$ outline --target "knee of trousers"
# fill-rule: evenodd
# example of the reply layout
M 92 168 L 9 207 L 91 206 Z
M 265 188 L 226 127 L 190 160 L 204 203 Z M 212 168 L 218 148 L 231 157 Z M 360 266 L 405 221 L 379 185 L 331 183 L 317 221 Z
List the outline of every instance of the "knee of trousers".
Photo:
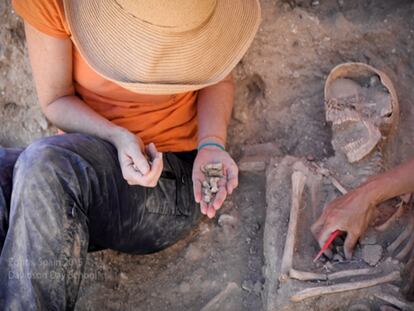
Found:
M 32 194 L 34 199 L 38 196 L 46 199 L 50 196 L 64 200 L 69 198 L 72 200 L 79 200 L 78 204 L 83 204 L 81 196 L 89 192 L 91 186 L 89 180 L 94 177 L 93 170 L 91 170 L 88 163 L 79 155 L 59 144 L 55 144 L 53 139 L 46 138 L 33 143 L 21 154 L 16 163 L 14 171 L 13 186 L 13 191 L 14 197 L 28 192 Z

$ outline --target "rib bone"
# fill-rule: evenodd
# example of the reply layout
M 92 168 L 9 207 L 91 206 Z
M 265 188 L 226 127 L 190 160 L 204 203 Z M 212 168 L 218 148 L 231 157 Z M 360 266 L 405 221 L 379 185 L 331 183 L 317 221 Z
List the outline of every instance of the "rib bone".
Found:
M 387 248 L 388 253 L 392 254 L 393 253 L 394 253 L 397 248 L 412 234 L 414 225 L 413 224 L 411 221 L 402 233 L 394 240 L 392 244 L 390 244 Z
M 413 310 L 414 307 L 412 303 L 409 304 L 403 301 L 402 301 L 395 297 L 391 295 L 381 292 L 378 293 L 373 296 L 385 302 L 397 307 L 402 310 L 405 311 Z
M 410 238 L 405 246 L 405 247 L 394 257 L 400 261 L 404 260 L 407 256 L 412 250 L 414 246 L 414 235 L 413 232 Z
M 296 239 L 299 212 L 301 205 L 302 201 L 302 197 L 306 179 L 306 177 L 304 173 L 300 171 L 294 171 L 292 175 L 292 191 L 291 208 L 288 228 L 282 260 L 281 267 L 281 273 L 280 280 L 287 280 L 289 271 L 292 267 L 292 263 L 295 243 Z
M 344 283 L 328 286 L 317 287 L 305 289 L 299 292 L 291 297 L 291 301 L 296 302 L 302 301 L 302 300 L 323 295 L 331 294 L 336 293 L 354 290 L 366 288 L 375 286 L 381 284 L 396 281 L 400 279 L 400 271 L 395 271 L 383 276 L 369 280 L 353 282 Z

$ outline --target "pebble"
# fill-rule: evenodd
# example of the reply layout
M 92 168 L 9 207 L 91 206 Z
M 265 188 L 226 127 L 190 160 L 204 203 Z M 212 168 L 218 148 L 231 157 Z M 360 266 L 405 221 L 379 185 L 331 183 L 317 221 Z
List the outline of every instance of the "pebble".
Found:
M 253 291 L 254 287 L 254 285 L 252 281 L 250 280 L 247 280 L 243 281 L 243 282 L 241 286 L 242 289 L 250 293 L 251 292 Z
M 218 223 L 220 227 L 229 226 L 235 226 L 237 223 L 237 219 L 234 217 L 230 215 L 226 214 L 221 214 L 218 220 Z
M 320 2 L 318 1 L 312 1 L 312 6 L 315 6 L 313 7 L 318 6 L 319 6 Z
M 371 266 L 374 266 L 378 264 L 382 257 L 383 253 L 383 249 L 381 245 L 376 244 L 374 245 L 364 245 L 362 248 L 362 259 Z

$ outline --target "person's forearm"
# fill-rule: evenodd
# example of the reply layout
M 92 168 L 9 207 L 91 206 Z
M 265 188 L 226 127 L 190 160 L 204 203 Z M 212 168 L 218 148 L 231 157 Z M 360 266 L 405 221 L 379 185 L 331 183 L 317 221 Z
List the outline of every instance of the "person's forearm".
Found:
M 414 159 L 412 159 L 407 162 L 395 168 L 384 173 L 371 178 L 359 188 L 370 195 L 371 195 L 375 203 L 378 204 L 387 200 L 394 197 L 408 193 L 414 192 Z
M 60 129 L 68 133 L 74 133 L 72 132 L 94 135 L 110 142 L 114 144 L 117 136 L 126 133 L 126 130 L 114 124 L 94 111 L 89 107 L 77 96 L 65 96 L 57 99 L 43 108 L 43 112 L 50 122 L 52 123 Z
M 226 79 L 215 85 L 206 88 L 200 91 L 199 94 L 197 106 L 198 120 L 198 140 L 199 144 L 206 142 L 216 142 L 225 145 L 227 137 L 227 127 L 230 120 L 233 106 L 234 92 L 234 83 L 233 78 L 230 74 Z

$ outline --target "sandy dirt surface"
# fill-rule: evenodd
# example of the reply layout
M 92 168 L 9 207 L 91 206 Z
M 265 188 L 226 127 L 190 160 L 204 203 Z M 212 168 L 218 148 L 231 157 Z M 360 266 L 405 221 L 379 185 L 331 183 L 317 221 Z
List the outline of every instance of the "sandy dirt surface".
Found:
M 399 131 L 390 152 L 394 164 L 414 155 L 414 116 L 412 109 L 414 74 L 413 56 L 414 48 L 414 2 L 407 0 L 339 0 L 301 1 L 262 0 L 263 20 L 260 30 L 251 48 L 235 71 L 238 86 L 234 111 L 229 133 L 229 147 L 236 159 L 240 158 L 243 146 L 259 143 L 273 142 L 279 146 L 283 155 L 311 156 L 319 160 L 333 155 L 330 127 L 325 123 L 323 96 L 323 84 L 330 70 L 337 64 L 348 61 L 362 61 L 385 71 L 394 82 L 400 100 L 401 116 Z M 238 285 L 225 292 L 219 310 L 262 310 L 262 289 L 265 278 L 262 273 L 263 259 L 263 226 L 265 214 L 265 173 L 242 173 L 240 186 L 220 213 L 228 215 L 221 220 L 204 220 L 187 239 L 161 253 L 145 256 L 133 256 L 107 251 L 94 253 L 89 256 L 76 310 L 201 310 L 230 283 Z M 54 131 L 42 116 L 38 107 L 25 47 L 22 23 L 11 9 L 10 0 L 0 2 L 0 146 L 23 146 L 38 138 Z M 204 310 L 216 310 L 217 306 L 210 304 Z

